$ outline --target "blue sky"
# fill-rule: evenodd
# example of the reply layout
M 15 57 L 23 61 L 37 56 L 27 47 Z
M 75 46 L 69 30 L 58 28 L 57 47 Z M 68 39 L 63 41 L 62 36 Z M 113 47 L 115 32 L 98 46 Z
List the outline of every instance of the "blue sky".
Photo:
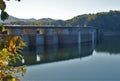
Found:
M 113 10 L 120 10 L 120 0 L 23 0 L 20 2 L 16 2 L 18 1 L 11 0 L 10 2 L 6 1 L 7 6 L 6 10 L 10 15 L 20 18 L 37 18 L 35 19 L 45 18 L 62 19 L 64 20 L 69 19 L 70 19 L 75 16 L 83 14 L 93 13 L 106 11 Z

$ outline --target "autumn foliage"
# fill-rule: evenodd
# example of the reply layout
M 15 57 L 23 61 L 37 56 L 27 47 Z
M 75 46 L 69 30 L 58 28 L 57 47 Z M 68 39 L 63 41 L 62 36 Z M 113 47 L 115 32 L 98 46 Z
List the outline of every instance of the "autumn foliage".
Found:
M 20 36 L 8 36 L 5 35 L 0 38 L 1 39 L 0 42 L 0 81 L 4 81 L 4 80 L 4 79 L 9 79 L 11 81 L 13 79 L 17 79 L 18 77 L 18 75 L 24 75 L 26 72 L 25 66 L 17 66 L 19 67 L 12 66 L 17 63 L 17 59 L 18 60 L 22 61 L 23 58 L 20 53 L 21 53 L 23 48 L 25 45 L 25 44 Z M 17 81 L 15 80 L 14 80 L 12 81 Z M 9 80 L 5 80 L 6 81 L 7 81 Z
M 15 66 L 15 63 L 16 65 L 19 60 L 20 62 L 21 60 L 21 63 L 23 58 L 21 54 L 22 52 L 23 47 L 25 47 L 26 46 L 21 37 L 19 36 L 13 36 L 5 34 L 2 33 L 6 31 L 5 30 L 4 24 L 3 22 L 1 26 L 0 29 L 0 81 L 19 81 L 19 79 L 18 79 L 21 74 L 22 76 L 26 73 L 26 69 L 25 66 Z M 8 19 L 9 16 L 7 12 L 5 11 L 6 7 L 5 1 L 1 0 L 0 0 L 0 4 L 1 16 L 1 20 L 4 22 L 7 18 Z M 8 1 L 10 0 L 6 0 Z M 19 1 L 21 0 L 17 0 Z

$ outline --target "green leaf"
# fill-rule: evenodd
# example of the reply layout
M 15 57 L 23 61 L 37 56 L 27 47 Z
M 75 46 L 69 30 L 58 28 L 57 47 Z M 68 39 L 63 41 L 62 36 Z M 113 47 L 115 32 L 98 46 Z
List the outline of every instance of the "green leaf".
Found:
M 5 10 L 6 6 L 5 2 L 2 0 L 0 0 L 0 8 L 3 12 Z
M 5 20 L 9 18 L 9 16 L 7 12 L 3 11 L 1 13 L 1 20 L 5 21 Z

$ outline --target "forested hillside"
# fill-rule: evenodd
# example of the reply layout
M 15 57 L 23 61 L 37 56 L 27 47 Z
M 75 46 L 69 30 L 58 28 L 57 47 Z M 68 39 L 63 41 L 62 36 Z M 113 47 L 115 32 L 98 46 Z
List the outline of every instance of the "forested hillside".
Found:
M 88 14 L 80 15 L 71 19 L 66 21 L 67 25 L 76 26 L 91 26 L 99 28 L 109 29 L 116 30 L 120 30 L 120 11 L 110 11 L 108 12 L 103 12 L 95 14 Z
M 18 21 L 19 20 L 12 22 L 14 21 L 10 22 L 10 21 L 5 24 L 14 25 L 37 25 L 41 26 L 45 25 L 60 26 L 83 26 L 81 27 L 85 26 L 83 27 L 89 26 L 96 27 L 101 29 L 101 28 L 113 30 L 120 30 L 120 11 L 110 11 L 108 12 L 102 12 L 94 14 L 85 14 L 77 16 L 71 19 L 65 21 L 63 20 L 56 20 L 48 18 L 45 19 L 45 18 L 37 20 L 34 20 L 36 19 L 29 21 L 31 20 L 26 20 L 26 21 L 22 19 Z

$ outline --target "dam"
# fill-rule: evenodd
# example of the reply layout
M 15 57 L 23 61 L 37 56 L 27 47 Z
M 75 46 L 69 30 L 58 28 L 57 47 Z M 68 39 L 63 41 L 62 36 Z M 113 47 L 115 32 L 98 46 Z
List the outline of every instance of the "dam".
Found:
M 17 35 L 21 36 L 28 46 L 44 45 L 58 45 L 65 44 L 63 45 L 68 44 L 75 44 L 79 45 L 83 43 L 91 42 L 95 44 L 98 42 L 99 38 L 99 33 L 98 29 L 91 27 L 63 27 L 47 26 L 16 26 L 12 25 L 14 26 L 5 26 L 6 30 L 6 33 L 9 35 Z
M 28 45 L 27 46 L 23 51 L 24 55 L 24 63 L 28 65 L 35 64 L 44 63 L 45 61 L 45 59 L 49 59 L 52 63 L 57 58 L 59 58 L 58 62 L 61 59 L 69 59 L 79 57 L 81 58 L 84 57 L 91 55 L 94 48 L 98 42 L 98 41 L 100 38 L 100 31 L 98 29 L 91 27 L 64 27 L 46 26 L 5 26 L 5 30 L 6 30 L 5 34 L 10 35 L 18 35 L 22 37 L 24 42 Z M 73 56 L 72 57 L 70 56 L 69 55 L 69 54 Z M 54 59 L 51 59 L 52 58 Z

